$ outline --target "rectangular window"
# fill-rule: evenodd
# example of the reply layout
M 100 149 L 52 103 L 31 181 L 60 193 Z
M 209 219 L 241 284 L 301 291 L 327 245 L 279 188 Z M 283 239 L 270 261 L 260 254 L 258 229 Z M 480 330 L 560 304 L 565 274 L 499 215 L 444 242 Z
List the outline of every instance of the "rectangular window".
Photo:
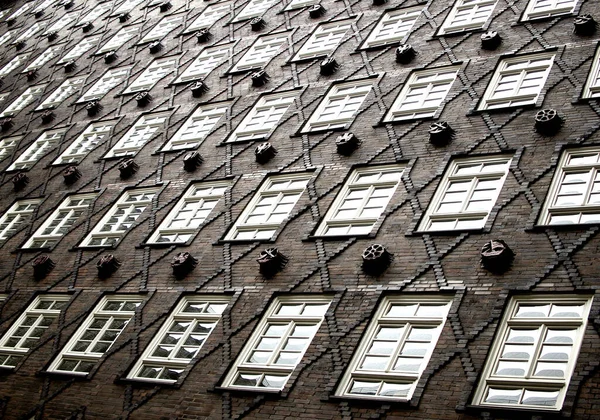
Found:
M 55 148 L 60 142 L 68 128 L 61 128 L 61 129 L 45 131 L 5 170 L 9 171 L 29 169 L 35 165 L 35 163 L 51 150 Z
M 234 18 L 233 22 L 237 22 L 256 17 L 263 15 L 267 10 L 277 2 L 277 0 L 250 0 L 242 10 Z
M 8 31 L 1 36 L 0 37 L 0 46 L 4 45 L 7 42 L 12 38 L 13 31 Z
M 12 19 L 15 19 L 25 13 L 34 6 L 34 2 L 27 2 L 5 19 L 8 21 Z
M 113 3 L 112 1 L 108 1 L 103 3 L 97 4 L 89 13 L 78 21 L 77 25 L 83 25 L 87 23 L 93 22 L 102 15 L 106 13 L 112 9 Z
M 51 247 L 57 244 L 59 240 L 71 230 L 76 222 L 87 214 L 89 208 L 97 196 L 94 192 L 89 194 L 80 194 L 69 196 L 63 200 L 59 206 L 34 233 L 25 244 L 22 248 L 40 248 Z
M 1 113 L 0 112 L 0 117 L 13 116 L 25 108 L 32 103 L 41 96 L 47 84 L 42 84 L 27 88 L 21 95 L 17 98 Z
M 166 16 L 151 29 L 139 42 L 139 44 L 145 43 L 161 39 L 178 26 L 183 23 L 184 15 L 180 14 L 178 15 Z
M 211 71 L 230 57 L 232 44 L 228 44 L 224 45 L 204 48 L 188 67 L 173 83 L 183 83 L 204 78 L 209 75 Z
M 87 76 L 81 76 L 83 77 L 78 77 L 64 80 L 62 84 L 45 99 L 35 110 L 41 110 L 49 108 L 54 108 L 61 104 L 67 98 L 80 90 L 84 84 Z
M 33 214 L 43 199 L 30 199 L 28 200 L 20 200 L 15 202 L 0 218 L 0 241 L 5 241 L 13 235 L 26 223 L 30 222 Z
M 62 51 L 64 51 L 64 45 L 58 45 L 60 46 L 49 47 L 47 48 L 21 72 L 24 73 L 33 70 L 42 68 L 43 66 L 51 60 L 59 56 Z
M 475 405 L 538 410 L 560 410 L 574 369 L 586 326 L 593 297 L 578 295 L 533 295 L 513 297 L 508 304 L 501 324 L 500 324 L 473 401 Z
M 422 11 L 422 7 L 413 7 L 385 12 L 367 38 L 362 48 L 378 47 L 379 46 L 402 42 L 410 32 Z
M 117 201 L 86 237 L 81 244 L 82 247 L 111 246 L 116 245 L 144 211 L 151 203 L 158 190 L 157 188 L 138 188 L 124 191 Z
M 210 104 L 199 106 L 183 124 L 171 138 L 167 144 L 160 150 L 164 152 L 174 150 L 190 149 L 197 148 L 214 128 L 221 118 L 226 115 L 227 110 L 229 107 L 229 103 L 223 103 L 215 105 Z
M 38 23 L 34 23 L 33 25 L 27 27 L 29 28 L 24 32 L 11 43 L 16 44 L 22 41 L 27 41 L 33 39 L 36 34 L 42 30 L 42 25 Z
M 340 396 L 349 396 L 407 400 L 411 398 L 423 371 L 427 366 L 446 320 L 451 303 L 449 298 L 426 296 L 417 297 L 401 296 L 383 298 L 363 337 L 336 392 Z
M 112 346 L 134 315 L 136 308 L 142 303 L 142 298 L 134 295 L 111 295 L 102 299 L 57 356 L 48 369 L 49 371 L 85 375 L 91 372 L 102 357 Z
M 228 297 L 210 296 L 186 296 L 181 300 L 130 372 L 128 378 L 172 383 L 177 381 L 191 361 L 198 353 L 219 321 L 230 300 Z
M 47 35 L 53 32 L 57 32 L 61 30 L 67 26 L 75 21 L 75 19 L 72 15 L 74 14 L 65 14 L 58 20 L 48 27 L 47 28 L 42 35 Z M 55 0 L 51 0 L 52 3 Z
M 268 177 L 240 215 L 225 237 L 226 240 L 267 240 L 272 238 L 283 222 L 287 219 L 312 176 L 310 173 L 301 173 Z
M 399 184 L 404 168 L 398 165 L 388 165 L 384 166 L 367 167 L 354 170 L 328 210 L 323 221 L 316 232 L 316 236 L 357 235 L 369 234 L 385 209 Z
M 450 12 L 446 18 L 438 34 L 445 34 L 455 32 L 479 29 L 482 29 L 493 13 L 497 0 L 456 0 Z
M 130 12 L 137 6 L 144 2 L 146 0 L 126 0 L 118 6 L 111 14 L 113 16 L 117 16 L 123 13 L 127 13 Z
M 296 95 L 295 91 L 290 92 L 263 95 L 235 129 L 227 140 L 227 142 L 231 142 L 249 140 L 260 140 L 268 138 L 275 129 L 285 113 L 293 102 Z
M 127 42 L 139 34 L 139 26 L 131 26 L 122 28 L 101 47 L 95 54 L 103 54 L 108 52 L 117 50 Z
M 219 20 L 226 15 L 230 13 L 232 4 L 231 2 L 224 2 L 208 5 L 198 17 L 185 29 L 185 33 L 190 33 L 202 29 L 211 27 L 215 23 Z
M 320 24 L 307 41 L 302 46 L 294 57 L 294 61 L 319 57 L 326 56 L 332 53 L 337 47 L 346 33 L 348 32 L 354 20 L 353 19 Z
M 482 101 L 478 108 L 479 110 L 499 108 L 528 105 L 536 103 L 551 69 L 554 58 L 554 54 L 542 53 L 503 59 L 497 68 L 486 90 Z
M 102 37 L 100 34 L 96 36 L 87 37 L 81 39 L 78 44 L 73 47 L 70 51 L 57 62 L 57 64 L 61 64 L 66 63 L 72 60 L 76 60 L 88 51 L 97 46 L 97 45 Z
M 176 70 L 178 58 L 176 57 L 167 58 L 154 60 L 142 73 L 129 85 L 123 93 L 132 93 L 151 89 L 158 81 Z
M 292 296 L 288 297 L 277 297 L 269 307 L 265 315 L 242 350 L 234 365 L 225 378 L 223 386 L 233 388 L 254 389 L 258 391 L 265 390 L 279 390 L 283 389 L 293 371 L 299 363 L 320 327 L 331 301 L 328 297 L 308 296 Z
M 596 50 L 588 77 L 583 91 L 582 98 L 595 98 L 600 97 L 600 45 Z
M 0 69 L 0 78 L 7 76 L 13 71 L 25 63 L 26 63 L 31 53 L 25 53 L 17 55 L 9 62 Z
M 419 231 L 440 231 L 483 228 L 495 203 L 509 171 L 511 158 L 506 156 L 468 158 L 454 160 L 447 169 L 433 197 L 425 215 L 419 227 Z
M 308 132 L 318 130 L 324 130 L 344 127 L 352 123 L 360 107 L 369 93 L 372 87 L 372 80 L 365 80 L 333 85 L 311 116 L 303 128 L 301 132 Z
M 64 150 L 61 154 L 53 163 L 53 165 L 57 165 L 69 163 L 79 163 L 83 158 L 109 135 L 116 122 L 117 121 L 107 121 L 105 122 L 90 123 L 86 128 L 68 148 Z
M 384 121 L 392 121 L 409 120 L 419 118 L 433 117 L 440 108 L 455 80 L 460 67 L 457 66 L 438 69 L 416 71 L 412 73 L 394 102 L 391 108 L 385 116 Z
M 186 243 L 204 222 L 230 185 L 226 180 L 222 182 L 204 182 L 194 184 L 187 189 L 181 198 L 155 231 L 147 243 Z
M 12 155 L 12 154 L 18 143 L 23 137 L 22 135 L 20 136 L 14 136 L 3 138 L 0 142 L 0 161 L 1 161 Z
M 305 7 L 310 6 L 319 2 L 319 0 L 291 0 L 284 10 L 289 11 L 289 10 L 293 10 Z
M 44 333 L 58 317 L 68 302 L 70 296 L 64 295 L 40 295 L 29 305 L 25 311 L 11 326 L 0 340 L 0 366 L 5 367 L 13 368 L 20 362 L 30 349 L 39 344 L 40 340 Z
M 164 128 L 164 124 L 170 114 L 166 113 L 154 113 L 140 116 L 133 125 L 107 153 L 103 158 L 109 158 L 126 156 L 130 156 L 136 153 L 160 130 Z
M 522 20 L 529 20 L 549 17 L 566 14 L 573 13 L 574 10 L 579 0 L 529 0 L 527 7 Z
M 54 0 L 44 0 L 36 6 L 36 8 L 30 13 L 33 14 L 34 14 L 41 11 L 42 12 L 51 7 L 56 1 Z
M 288 40 L 289 33 L 279 33 L 281 34 L 270 35 L 258 37 L 254 43 L 250 48 L 234 66 L 230 72 L 243 71 L 259 68 L 266 66 L 269 62 L 282 48 L 286 44 Z
M 98 100 L 105 96 L 108 92 L 126 80 L 131 67 L 127 66 L 128 67 L 123 67 L 107 70 L 101 78 L 97 80 L 87 92 L 81 96 L 77 103 L 82 103 L 94 100 Z

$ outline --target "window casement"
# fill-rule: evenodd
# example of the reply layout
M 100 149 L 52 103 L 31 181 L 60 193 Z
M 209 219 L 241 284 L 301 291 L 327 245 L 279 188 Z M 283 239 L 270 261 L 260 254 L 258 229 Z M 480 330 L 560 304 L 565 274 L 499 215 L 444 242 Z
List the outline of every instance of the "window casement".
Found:
M 35 110 L 41 110 L 50 108 L 54 108 L 61 104 L 67 98 L 80 90 L 84 84 L 87 76 L 78 77 L 64 80 L 59 87 L 48 96 Z
M 64 45 L 57 45 L 59 46 L 48 47 L 27 66 L 22 72 L 23 73 L 33 70 L 42 68 L 43 66 L 51 60 L 59 56 L 62 51 L 64 51 Z
M 371 90 L 373 82 L 371 79 L 356 81 L 333 85 L 322 100 L 301 131 L 305 133 L 313 131 L 340 128 L 346 127 L 352 123 L 362 104 Z
M 98 18 L 112 9 L 113 3 L 112 1 L 106 1 L 106 2 L 98 4 L 87 14 L 80 19 L 77 24 L 78 26 L 93 22 Z
M 245 71 L 266 66 L 273 57 L 286 45 L 289 36 L 289 32 L 258 37 L 254 43 L 250 48 L 233 67 L 230 71 L 231 72 Z
M 480 229 L 484 227 L 491 211 L 495 204 L 508 173 L 512 157 L 506 156 L 490 156 L 471 158 L 457 159 L 451 162 L 444 175 L 429 205 L 424 217 L 419 226 L 419 231 L 444 231 L 472 229 Z
M 22 65 L 27 62 L 28 59 L 31 54 L 29 53 L 26 53 L 17 55 L 0 69 L 0 79 L 8 75 L 13 71 Z
M 575 365 L 584 334 L 592 300 L 592 296 L 564 295 L 533 295 L 512 297 L 508 305 L 492 346 L 472 403 L 481 406 L 556 411 L 561 409 Z
M 36 162 L 58 145 L 62 139 L 68 128 L 60 128 L 62 129 L 51 130 L 43 132 L 5 171 L 26 170 L 34 166 Z
M 98 43 L 102 37 L 101 35 L 95 35 L 97 36 L 92 36 L 81 39 L 78 44 L 73 47 L 70 51 L 57 62 L 57 64 L 61 64 L 66 63 L 72 60 L 76 60 L 88 51 L 97 46 Z
M 230 298 L 225 296 L 185 296 L 178 304 L 127 376 L 131 379 L 156 382 L 173 383 L 177 381 L 207 340 L 221 318 L 222 314 L 229 304 Z
M 387 296 L 382 301 L 362 338 L 358 347 L 336 391 L 337 396 L 403 400 L 410 400 L 419 380 L 431 357 L 447 317 L 451 303 L 451 298 L 428 296 Z
M 61 30 L 67 26 L 75 21 L 75 19 L 72 15 L 74 14 L 65 14 L 59 19 L 51 25 L 48 27 L 46 29 L 42 35 L 47 35 L 53 32 L 57 32 Z M 51 0 L 52 4 L 55 0 Z
M 132 156 L 142 149 L 158 131 L 164 128 L 164 125 L 170 114 L 162 112 L 143 115 L 139 117 L 133 125 L 107 153 L 103 158 L 110 158 L 128 156 Z
M 503 59 L 499 64 L 486 90 L 478 109 L 483 110 L 536 104 L 552 66 L 555 54 L 541 53 Z
M 176 70 L 177 67 L 178 57 L 168 57 L 170 58 L 158 59 L 153 61 L 125 90 L 124 94 L 137 92 L 151 89 L 158 81 Z
M 196 58 L 192 62 L 185 71 L 184 71 L 175 79 L 174 84 L 183 83 L 204 78 L 220 64 L 229 59 L 233 44 L 228 44 L 204 48 Z
M 285 8 L 284 10 L 287 11 L 293 10 L 313 5 L 319 2 L 319 0 L 291 0 Z
M 105 353 L 109 350 L 135 314 L 136 308 L 142 304 L 142 298 L 134 295 L 113 295 L 103 297 L 91 313 L 64 347 L 49 367 L 47 371 L 66 373 L 77 375 L 86 375 L 91 372 Z
M 122 46 L 130 40 L 137 36 L 139 32 L 139 26 L 131 26 L 122 28 L 101 47 L 95 54 L 103 54 L 112 51 L 116 51 Z
M 8 31 L 1 36 L 0 37 L 0 46 L 4 45 L 7 42 L 12 38 L 13 32 L 14 31 Z
M 392 106 L 386 115 L 383 121 L 398 121 L 432 117 L 438 112 L 455 80 L 460 66 L 453 66 L 451 67 L 437 68 L 412 72 Z
M 297 91 L 289 91 L 291 92 L 277 93 L 262 96 L 231 134 L 226 142 L 232 142 L 252 140 L 262 140 L 268 138 L 275 129 L 288 109 L 295 99 Z
M 131 12 L 134 8 L 144 2 L 146 0 L 126 0 L 118 6 L 111 14 L 112 16 L 116 16 L 121 14 L 123 13 L 127 13 Z
M 0 161 L 2 161 L 8 157 L 11 156 L 16 147 L 19 142 L 24 136 L 22 134 L 17 136 L 13 136 L 1 139 L 0 142 Z
M 0 113 L 0 117 L 13 116 L 25 108 L 39 98 L 42 94 L 47 84 L 43 84 L 34 86 L 28 88 L 6 108 Z
M 96 192 L 87 194 L 79 194 L 66 197 L 57 208 L 36 231 L 27 241 L 22 248 L 45 248 L 54 246 L 70 231 L 76 222 L 87 214 L 88 210 L 97 196 Z
M 230 13 L 232 6 L 232 2 L 222 2 L 214 4 L 208 5 L 196 19 L 185 29 L 184 33 L 188 33 L 211 27 L 212 25 L 225 16 Z
M 262 15 L 278 1 L 276 0 L 250 0 L 242 10 L 237 14 L 233 20 L 233 22 L 238 22 L 260 16 Z
M 398 165 L 384 165 L 382 166 L 360 168 L 353 171 L 327 212 L 324 219 L 317 229 L 315 236 L 364 235 L 370 233 L 389 203 L 400 182 L 405 167 Z
M 151 204 L 152 200 L 158 192 L 158 188 L 138 188 L 124 191 L 117 201 L 84 239 L 80 246 L 85 247 L 94 247 L 115 246 L 132 226 L 147 207 Z
M 20 7 L 20 8 L 15 11 L 9 16 L 4 20 L 6 21 L 12 20 L 22 15 L 28 11 L 34 6 L 34 2 L 28 2 L 24 4 Z
M 45 331 L 49 328 L 67 304 L 69 299 L 69 295 L 40 295 L 31 303 L 23 313 L 12 325 L 6 332 L 0 340 L 0 366 L 4 368 L 15 368 L 28 352 L 38 344 Z
M 600 97 L 600 45 L 596 50 L 588 77 L 583 91 L 582 98 L 596 98 Z
M 225 116 L 230 105 L 229 103 L 222 103 L 218 104 L 209 104 L 198 107 L 176 132 L 161 150 L 163 152 L 186 149 L 193 149 L 198 147 L 215 127 L 221 118 Z
M 32 10 L 31 14 L 34 14 L 41 11 L 42 12 L 51 7 L 57 1 L 53 0 L 45 0 L 38 4 L 34 10 Z
M 253 389 L 258 391 L 283 389 L 318 331 L 331 302 L 331 298 L 316 296 L 282 296 L 275 299 L 272 303 L 242 350 L 223 382 L 223 386 L 229 388 Z
M 338 21 L 328 23 L 320 24 L 312 34 L 309 39 L 305 42 L 293 58 L 293 61 L 315 58 L 329 55 L 333 52 L 351 27 L 354 19 Z
M 127 66 L 108 70 L 107 70 L 101 78 L 96 81 L 93 86 L 77 100 L 77 103 L 83 103 L 94 100 L 98 100 L 105 96 L 109 91 L 113 89 L 118 85 L 125 81 L 128 76 L 131 66 Z
M 184 19 L 184 15 L 180 14 L 178 15 L 166 16 L 160 21 L 140 40 L 138 44 L 150 42 L 161 39 L 178 26 L 183 23 Z
M 497 0 L 456 0 L 438 33 L 439 35 L 463 31 L 482 29 L 493 13 Z
M 227 181 L 219 182 L 206 182 L 196 183 L 190 186 L 185 192 L 181 198 L 154 232 L 147 242 L 152 244 L 177 243 L 185 243 L 190 240 L 195 232 L 205 221 L 231 184 Z
M 55 165 L 59 165 L 71 163 L 78 163 L 85 158 L 85 156 L 99 144 L 108 136 L 115 125 L 117 121 L 109 121 L 103 122 L 90 123 L 68 148 L 64 150 L 61 154 L 52 164 Z
M 410 8 L 399 9 L 385 12 L 370 33 L 361 48 L 370 48 L 402 42 L 408 35 L 416 22 L 422 11 L 422 7 L 414 7 Z
M 29 26 L 25 32 L 24 32 L 12 42 L 12 44 L 16 44 L 22 41 L 26 41 L 31 39 L 39 32 L 43 29 L 42 25 L 38 23 L 34 23 L 33 25 Z
M 289 174 L 268 177 L 243 211 L 225 237 L 225 240 L 270 240 L 282 224 L 288 217 L 302 194 L 312 176 L 311 172 L 310 173 Z
M 0 218 L 0 243 L 6 240 L 11 236 L 26 223 L 30 222 L 34 212 L 42 201 L 42 199 L 28 199 L 26 200 L 17 200 Z
M 528 4 L 522 19 L 524 21 L 555 16 L 573 13 L 574 10 L 579 0 L 529 0 Z

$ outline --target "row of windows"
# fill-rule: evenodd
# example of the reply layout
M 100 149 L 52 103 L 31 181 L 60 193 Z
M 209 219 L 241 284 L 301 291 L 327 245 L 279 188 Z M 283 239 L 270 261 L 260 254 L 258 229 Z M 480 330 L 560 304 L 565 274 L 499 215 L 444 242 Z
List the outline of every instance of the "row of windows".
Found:
M 561 409 L 582 342 L 593 297 L 584 295 L 535 295 L 514 297 L 509 301 L 473 398 L 474 405 L 556 410 Z M 404 294 L 384 297 L 379 304 L 354 353 L 335 391 L 337 396 L 409 401 L 434 351 L 450 310 L 452 299 L 448 296 Z M 270 391 L 283 390 L 318 331 L 331 303 L 329 296 L 287 296 L 274 299 L 222 381 L 222 387 Z M 130 379 L 166 383 L 175 383 L 208 340 L 230 302 L 229 297 L 216 295 L 196 295 L 182 297 L 142 354 L 125 376 Z M 135 295 L 104 296 L 48 367 L 47 371 L 78 375 L 86 375 L 93 371 L 132 319 L 144 298 Z M 65 308 L 69 299 L 66 295 L 39 295 L 0 339 L 0 367 L 15 368 L 30 350 L 37 346 L 44 333 Z

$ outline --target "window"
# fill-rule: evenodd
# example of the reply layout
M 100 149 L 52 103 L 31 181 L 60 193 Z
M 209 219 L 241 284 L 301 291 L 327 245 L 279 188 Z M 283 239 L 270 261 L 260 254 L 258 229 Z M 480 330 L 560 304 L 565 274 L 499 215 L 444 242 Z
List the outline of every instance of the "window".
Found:
M 284 10 L 288 11 L 305 7 L 310 6 L 319 2 L 319 0 L 291 0 Z
M 391 108 L 385 116 L 384 121 L 392 121 L 409 120 L 418 118 L 433 117 L 440 108 L 450 89 L 456 78 L 459 69 L 458 65 L 439 69 L 416 71 L 412 73 Z
M 9 62 L 0 69 L 0 79 L 8 75 L 23 64 L 27 62 L 28 59 L 31 54 L 29 53 L 25 53 L 16 56 Z
M 151 203 L 158 190 L 157 188 L 138 188 L 124 191 L 117 201 L 98 223 L 82 242 L 81 246 L 85 247 L 106 246 L 112 246 L 116 245 L 144 211 Z
M 94 100 L 98 100 L 105 96 L 108 92 L 124 81 L 127 77 L 131 67 L 127 66 L 128 67 L 123 67 L 107 70 L 101 78 L 97 80 L 94 84 L 76 103 L 82 103 Z
M 592 300 L 591 296 L 573 295 L 533 295 L 531 296 L 516 296 L 511 299 L 497 333 L 473 400 L 474 404 L 484 406 L 495 406 L 542 410 L 559 410 L 562 406 L 570 379 L 573 372 L 583 337 Z
M 595 54 L 590 71 L 586 84 L 583 91 L 582 98 L 595 98 L 600 97 L 600 47 L 598 47 Z
M 7 42 L 12 38 L 13 31 L 8 31 L 1 36 L 0 37 L 0 46 L 4 45 Z
M 311 177 L 311 174 L 302 173 L 289 175 L 271 176 L 265 180 L 258 191 L 236 221 L 234 226 L 230 229 L 225 238 L 227 240 L 266 240 L 271 239 L 284 220 L 289 216 Z
M 223 385 L 227 387 L 263 390 L 280 390 L 285 386 L 291 374 L 301 360 L 322 322 L 325 314 L 330 304 L 330 299 L 325 297 L 311 296 L 277 297 L 276 298 L 244 347 L 237 359 L 234 366 L 227 375 Z
M 209 75 L 211 71 L 215 69 L 220 64 L 228 59 L 231 53 L 231 48 L 233 44 L 225 44 L 227 45 L 216 46 L 203 49 L 201 53 L 196 57 L 190 65 L 173 83 L 183 83 L 203 78 Z
M 131 128 L 125 134 L 109 151 L 104 157 L 105 158 L 128 156 L 134 155 L 158 132 L 162 129 L 169 115 L 168 113 L 154 113 L 140 116 Z
M 89 194 L 79 194 L 70 196 L 64 199 L 59 206 L 36 231 L 22 248 L 40 248 L 51 247 L 57 244 L 62 237 L 68 233 L 79 219 L 86 214 L 97 195 L 94 192 Z
M 483 228 L 496 201 L 508 173 L 511 161 L 511 157 L 503 156 L 494 156 L 460 159 L 453 161 L 447 169 L 442 180 L 435 193 L 419 228 L 420 231 L 439 231 Z
M 42 26 L 38 23 L 34 23 L 34 24 L 28 27 L 29 28 L 11 43 L 16 44 L 22 41 L 27 41 L 33 38 L 38 32 L 42 30 Z
M 350 396 L 410 400 L 422 373 L 425 369 L 434 350 L 449 311 L 451 302 L 448 298 L 428 296 L 415 297 L 401 296 L 383 298 L 378 308 L 374 318 L 369 325 L 336 392 L 339 396 Z
M 57 159 L 53 163 L 53 165 L 57 165 L 69 163 L 79 163 L 83 158 L 109 135 L 116 122 L 117 121 L 107 121 L 105 122 L 90 123 L 86 128 L 67 149 L 65 149 Z
M 296 91 L 271 94 L 262 96 L 247 115 L 244 118 L 232 133 L 227 142 L 243 141 L 248 140 L 259 140 L 268 138 L 276 128 L 279 122 L 290 106 L 293 102 L 296 95 Z
M 526 11 L 523 16 L 523 20 L 529 20 L 554 16 L 572 13 L 577 5 L 578 0 L 529 0 Z
M 35 163 L 51 150 L 59 144 L 68 128 L 61 128 L 61 129 L 45 131 L 5 170 L 9 171 L 29 169 L 35 165 Z
M 17 98 L 1 113 L 0 112 L 0 117 L 13 116 L 25 108 L 41 96 L 47 84 L 33 86 L 28 88 Z
M 231 70 L 233 72 L 238 71 L 242 71 L 259 68 L 266 66 L 269 62 L 282 48 L 288 40 L 289 33 L 279 33 L 281 34 L 270 35 L 258 37 L 252 46 L 234 66 Z
M 190 240 L 195 232 L 204 222 L 230 185 L 226 180 L 222 182 L 204 182 L 194 184 L 187 189 L 181 198 L 155 231 L 147 243 L 184 243 Z
M 278 0 L 250 0 L 242 10 L 238 14 L 234 19 L 233 22 L 237 22 L 255 17 L 260 16 L 264 13 L 275 4 Z
M 372 87 L 372 80 L 364 80 L 333 85 L 319 105 L 312 114 L 302 131 L 307 132 L 318 130 L 325 130 L 345 127 L 351 124 L 360 107 L 370 91 Z
M 38 6 L 30 13 L 33 14 L 34 14 L 41 11 L 43 12 L 44 11 L 50 7 L 55 3 L 55 0 L 46 0 L 38 4 Z
M 119 5 L 119 7 L 114 10 L 111 15 L 116 16 L 125 13 L 131 12 L 135 7 L 144 2 L 144 0 L 125 0 L 124 2 Z
M 316 232 L 316 236 L 357 235 L 369 234 L 387 206 L 400 181 L 404 168 L 397 165 L 385 165 L 387 166 L 367 167 L 354 170 L 344 186 L 335 199 Z
M 185 29 L 185 33 L 193 32 L 205 28 L 209 28 L 216 22 L 229 13 L 230 13 L 232 4 L 231 2 L 225 2 L 219 3 L 208 5 L 199 16 Z
M 48 27 L 46 29 L 42 35 L 47 35 L 53 32 L 57 32 L 64 28 L 68 25 L 74 22 L 75 18 L 70 14 L 65 14 L 51 25 Z
M 414 8 L 402 9 L 385 12 L 375 27 L 370 33 L 362 47 L 365 48 L 376 47 L 401 42 L 407 37 L 422 11 L 422 7 L 412 7 Z
M 157 40 L 161 39 L 178 26 L 182 23 L 184 19 L 184 15 L 174 15 L 165 17 L 159 22 L 139 41 L 140 44 Z
M 24 136 L 13 136 L 11 137 L 3 138 L 0 142 L 0 162 L 6 158 L 12 154 L 18 143 Z
M 127 88 L 123 93 L 132 93 L 150 89 L 161 79 L 167 75 L 174 72 L 177 67 L 177 57 L 172 57 L 168 58 L 154 60 Z
M 101 39 L 101 34 L 96 36 L 87 37 L 81 39 L 78 44 L 73 47 L 70 51 L 57 62 L 57 64 L 61 64 L 66 63 L 72 60 L 76 60 L 88 51 L 95 47 Z
M 549 74 L 554 58 L 553 54 L 543 53 L 516 57 L 505 59 L 501 61 L 490 83 L 487 88 L 482 101 L 478 108 L 481 110 L 535 104 Z
M 163 152 L 174 150 L 191 149 L 198 147 L 214 128 L 218 122 L 226 113 L 230 103 L 221 103 L 219 104 L 209 104 L 198 107 L 179 129 L 162 149 Z
M 33 214 L 43 199 L 30 199 L 28 200 L 20 200 L 15 202 L 0 218 L 0 241 L 4 241 L 6 240 L 16 233 L 19 228 L 23 227 L 24 224 L 30 222 Z
M 182 299 L 142 355 L 129 374 L 127 378 L 155 381 L 176 382 L 187 366 L 198 353 L 219 321 L 229 302 L 229 297 L 209 296 L 189 296 Z
M 127 42 L 133 38 L 138 35 L 139 29 L 139 26 L 127 27 L 122 28 L 101 47 L 95 54 L 102 54 L 110 51 L 117 50 Z
M 77 25 L 83 25 L 94 21 L 102 15 L 112 9 L 113 4 L 112 0 L 99 4 L 94 8 L 86 15 L 80 19 Z
M 49 371 L 70 373 L 78 375 L 85 375 L 91 372 L 104 354 L 108 351 L 134 315 L 136 309 L 142 302 L 142 298 L 134 295 L 111 295 L 102 299 L 72 337 L 49 367 Z
M 292 60 L 301 60 L 324 56 L 332 53 L 339 44 L 344 36 L 351 27 L 353 20 L 344 20 L 324 24 L 320 24 L 307 41 L 302 46 Z
M 482 29 L 485 24 L 491 16 L 494 10 L 497 0 L 456 0 L 451 10 L 438 33 L 443 34 L 469 30 Z
M 64 45 L 57 45 L 59 46 L 49 47 L 45 50 L 22 71 L 23 73 L 27 72 L 31 70 L 38 69 L 42 68 L 44 65 L 54 58 L 58 57 L 64 49 Z
M 17 18 L 25 13 L 34 6 L 34 2 L 28 2 L 22 5 L 22 6 L 9 16 L 6 19 L 6 21 L 12 20 Z
M 69 297 L 65 295 L 40 295 L 32 302 L 21 316 L 17 319 L 0 340 L 0 366 L 8 368 L 13 368 L 20 362 L 30 349 L 38 345 L 40 339 L 45 332 L 59 315 L 68 302 Z
M 49 108 L 54 108 L 62 103 L 66 99 L 70 96 L 79 91 L 85 82 L 86 76 L 81 76 L 83 77 L 78 77 L 64 80 L 62 84 L 35 109 L 37 110 L 41 110 Z

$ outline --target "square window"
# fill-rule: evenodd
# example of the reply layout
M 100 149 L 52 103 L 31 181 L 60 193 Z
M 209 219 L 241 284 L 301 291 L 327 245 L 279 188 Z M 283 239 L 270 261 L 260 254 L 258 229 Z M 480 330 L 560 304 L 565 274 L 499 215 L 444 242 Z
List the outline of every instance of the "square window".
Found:
M 60 129 L 44 131 L 9 167 L 5 171 L 25 170 L 29 169 L 50 151 L 57 147 L 61 141 L 68 128 L 62 128 Z
M 45 99 L 35 110 L 42 110 L 50 108 L 55 108 L 60 105 L 63 101 L 75 93 L 80 91 L 83 86 L 87 76 L 81 76 L 83 77 L 78 77 L 64 80 L 62 84 Z
M 231 50 L 233 43 L 223 45 L 204 48 L 200 53 L 184 71 L 177 77 L 173 83 L 185 83 L 196 80 L 205 78 L 207 76 L 218 66 L 222 63 L 228 60 L 231 55 Z
M 402 42 L 408 35 L 416 22 L 422 11 L 422 7 L 414 7 L 409 8 L 386 11 L 382 16 L 368 36 L 361 48 L 368 48 L 377 47 Z
M 288 32 L 258 37 L 253 44 L 233 67 L 230 71 L 231 72 L 245 71 L 253 69 L 261 68 L 267 65 L 272 58 L 279 53 L 288 42 L 289 32 Z
M 220 2 L 214 4 L 208 5 L 196 19 L 185 29 L 184 33 L 188 33 L 211 27 L 215 23 L 228 14 L 229 14 L 232 8 L 232 2 Z
M 456 0 L 438 33 L 439 35 L 470 30 L 482 29 L 491 16 L 496 6 L 497 0 Z
M 153 41 L 160 40 L 177 27 L 183 23 L 185 15 L 183 14 L 178 14 L 164 17 L 140 40 L 138 44 L 148 43 Z
M 103 158 L 109 158 L 135 155 L 144 145 L 148 143 L 159 130 L 163 129 L 166 121 L 170 114 L 162 112 L 143 115 L 139 117 L 133 125 L 107 153 Z
M 97 46 L 102 37 L 101 35 L 93 36 L 82 38 L 77 45 L 76 45 L 64 56 L 56 64 L 61 64 L 66 63 L 72 60 L 76 60 L 88 51 Z
M 0 243 L 6 240 L 16 233 L 19 229 L 23 227 L 25 223 L 29 223 L 31 220 L 34 212 L 42 201 L 42 199 L 32 199 L 28 200 L 17 200 L 0 218 Z
M 233 22 L 239 22 L 245 20 L 263 15 L 272 6 L 278 1 L 276 0 L 250 0 L 242 10 L 234 18 Z
M 170 58 L 158 59 L 153 61 L 125 90 L 124 94 L 137 92 L 150 89 L 161 79 L 175 71 L 177 67 L 178 57 L 168 57 Z
M 355 19 L 344 20 L 321 24 L 317 27 L 310 37 L 302 46 L 293 58 L 294 61 L 326 56 L 333 53 L 345 35 L 351 27 Z
M 13 71 L 25 63 L 26 63 L 31 53 L 26 53 L 17 55 L 0 69 L 0 78 L 6 77 Z
M 25 108 L 32 103 L 41 96 L 47 84 L 42 84 L 27 88 L 21 95 L 17 98 L 1 113 L 0 112 L 0 117 L 13 116 Z
M 596 50 L 587 80 L 583 91 L 582 98 L 595 98 L 600 97 L 600 45 Z
M 127 66 L 108 70 L 107 70 L 102 77 L 97 80 L 91 88 L 78 99 L 77 103 L 83 103 L 94 100 L 99 100 L 103 97 L 110 91 L 127 79 L 131 66 Z
M 524 21 L 555 16 L 560 15 L 573 13 L 574 10 L 579 0 L 529 0 L 528 4 L 522 19 Z
M 62 51 L 64 51 L 64 45 L 59 45 L 47 48 L 21 72 L 24 73 L 33 70 L 40 69 L 46 64 L 53 59 L 59 56 Z
M 101 47 L 95 54 L 103 54 L 108 52 L 117 50 L 127 42 L 139 34 L 140 26 L 129 26 L 122 28 Z
M 69 163 L 79 163 L 86 155 L 103 141 L 110 133 L 117 121 L 107 121 L 105 122 L 90 123 L 86 128 L 75 140 L 68 148 L 64 150 L 61 154 L 53 163 L 53 165 L 57 165 Z
M 221 103 L 219 104 L 209 104 L 199 106 L 177 131 L 168 142 L 161 150 L 163 152 L 186 149 L 193 149 L 198 147 L 211 132 L 217 124 L 226 113 L 230 105 L 229 103 Z

